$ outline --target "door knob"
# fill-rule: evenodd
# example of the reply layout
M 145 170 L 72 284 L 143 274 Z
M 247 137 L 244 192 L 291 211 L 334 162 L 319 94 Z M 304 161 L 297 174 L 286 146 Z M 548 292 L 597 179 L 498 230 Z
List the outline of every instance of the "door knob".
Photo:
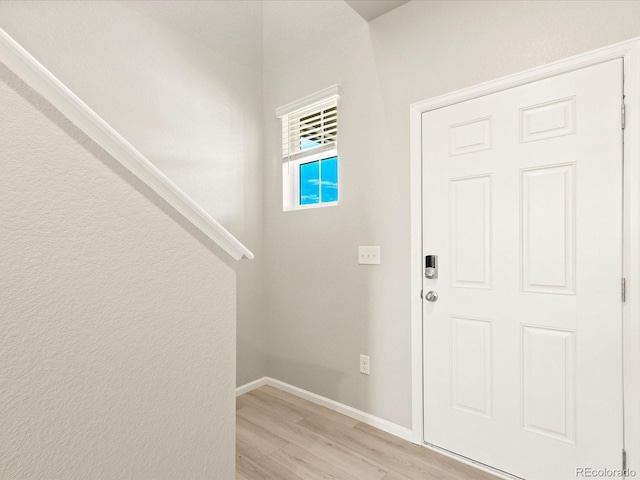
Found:
M 426 293 L 425 298 L 427 301 L 432 302 L 436 302 L 438 299 L 438 294 L 434 291 L 430 291 Z

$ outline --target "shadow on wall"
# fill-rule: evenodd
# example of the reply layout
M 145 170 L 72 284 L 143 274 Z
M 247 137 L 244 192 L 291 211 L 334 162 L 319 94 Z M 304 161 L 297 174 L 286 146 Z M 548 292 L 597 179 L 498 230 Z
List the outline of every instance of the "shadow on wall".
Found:
M 341 386 L 348 376 L 339 370 L 327 368 L 319 365 L 278 357 L 270 356 L 269 361 L 270 367 L 277 371 L 298 369 L 311 379 L 312 378 L 314 384 L 323 386 L 321 395 L 331 399 L 335 399 Z M 298 383 L 292 383 L 292 385 L 300 388 L 307 389 L 313 393 L 320 394 L 316 390 L 302 386 Z M 278 378 L 275 380 L 285 381 Z
M 370 26 L 345 4 L 333 3 L 335 11 L 327 16 L 319 2 L 303 2 L 304 8 L 281 2 L 265 2 L 265 14 L 274 32 L 282 27 L 277 13 L 290 10 L 288 19 L 301 18 L 312 8 L 317 15 L 311 21 L 319 31 L 330 32 L 322 48 L 306 43 L 315 60 L 292 76 L 288 74 L 298 61 L 294 55 L 277 54 L 276 60 L 265 54 L 265 110 L 267 132 L 276 130 L 276 120 L 269 114 L 279 106 L 335 83 L 341 86 L 339 149 L 339 206 L 284 213 L 274 207 L 280 199 L 280 191 L 266 186 L 266 244 L 267 257 L 266 282 L 269 320 L 268 339 L 270 376 L 403 426 L 411 425 L 411 344 L 409 254 L 409 165 L 393 138 L 408 141 L 408 131 L 397 125 L 395 99 L 389 96 L 381 83 L 378 59 L 372 45 Z M 281 145 L 266 137 L 267 153 L 272 159 L 267 165 L 266 185 L 276 183 L 281 172 L 276 163 Z M 357 265 L 358 246 L 380 245 L 382 260 L 380 265 Z M 366 375 L 359 372 L 359 354 L 370 355 L 371 373 Z M 342 27 L 333 21 L 333 17 L 344 20 Z M 408 103 L 401 113 L 406 116 Z
M 78 2 L 49 0 L 29 2 L 0 1 L 0 26 L 13 37 L 200 206 L 251 249 L 260 243 L 257 227 L 261 213 L 261 185 L 255 171 L 261 169 L 262 81 L 261 35 L 262 2 L 221 1 L 217 2 L 174 1 Z
M 370 227 L 370 214 L 363 208 L 354 217 L 347 207 L 358 200 L 355 185 L 362 180 L 358 167 L 347 158 L 340 165 L 341 188 L 340 206 L 279 214 L 275 221 L 282 225 L 273 229 L 270 234 L 279 231 L 275 254 L 268 257 L 270 272 L 266 282 L 269 307 L 269 327 L 267 331 L 269 348 L 267 375 L 281 381 L 360 410 L 371 412 L 375 400 L 371 397 L 372 388 L 385 373 L 380 363 L 376 364 L 376 344 L 371 341 L 372 322 L 377 321 L 373 311 L 379 303 L 387 301 L 381 295 L 376 299 L 374 282 L 383 277 L 381 266 L 358 265 L 358 245 L 369 245 L 375 236 Z M 373 363 L 371 376 L 359 373 L 359 354 L 370 355 Z
M 237 361 L 236 380 L 236 388 L 266 376 L 265 353 L 264 339 L 265 333 L 264 325 L 259 323 L 255 325 L 246 326 L 238 321 L 236 333 L 236 357 Z M 238 312 L 246 311 L 249 315 L 253 313 L 258 321 L 264 318 L 263 314 L 252 307 L 254 305 L 246 305 L 243 299 L 251 295 L 251 292 L 246 289 L 241 290 L 242 286 L 239 280 L 237 295 L 237 308 Z M 238 264 L 237 279 L 243 278 L 242 268 L 247 262 Z
M 262 2 L 178 2 L 145 1 L 123 3 L 123 13 L 141 15 L 140 23 L 151 27 L 147 32 L 149 42 L 163 49 L 157 60 L 132 65 L 134 78 L 149 82 L 153 94 L 138 95 L 130 80 L 127 85 L 141 122 L 153 128 L 146 133 L 138 124 L 126 122 L 132 137 L 149 156 L 150 160 L 228 230 L 255 249 L 256 235 L 254 224 L 258 222 L 261 200 L 260 179 L 254 172 L 261 169 L 262 60 L 261 55 L 261 31 L 254 26 L 262 16 Z M 144 46 L 136 46 L 136 57 L 143 58 L 148 56 Z M 149 81 L 149 68 L 155 78 Z
M 4 65 L 0 63 L 0 80 L 4 82 L 14 91 L 55 124 L 88 152 L 110 169 L 174 221 L 187 231 L 201 244 L 231 268 L 235 268 L 235 261 L 221 248 L 155 192 L 121 164 L 77 127 L 58 110 L 48 102 Z

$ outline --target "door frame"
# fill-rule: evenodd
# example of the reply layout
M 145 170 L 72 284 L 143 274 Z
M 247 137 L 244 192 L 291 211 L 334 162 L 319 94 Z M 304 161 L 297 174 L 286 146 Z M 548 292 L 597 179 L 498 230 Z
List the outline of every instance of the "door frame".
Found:
M 426 112 L 572 71 L 577 70 L 618 58 L 624 58 L 624 90 L 626 110 L 623 153 L 624 157 L 623 273 L 626 279 L 626 300 L 622 306 L 622 327 L 624 410 L 624 447 L 627 453 L 627 467 L 640 473 L 640 330 L 639 326 L 640 278 L 640 41 L 638 37 L 633 39 L 467 88 L 412 104 L 410 108 L 410 154 L 411 208 L 411 271 L 412 427 L 414 443 L 425 445 L 423 427 L 423 301 L 421 297 L 423 268 L 422 229 L 422 114 Z

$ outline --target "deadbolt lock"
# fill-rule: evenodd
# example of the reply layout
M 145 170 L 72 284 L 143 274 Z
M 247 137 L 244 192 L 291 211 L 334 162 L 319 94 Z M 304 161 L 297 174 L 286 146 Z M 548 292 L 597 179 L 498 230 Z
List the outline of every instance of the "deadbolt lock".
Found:
M 425 277 L 430 279 L 434 279 L 438 278 L 438 257 L 435 255 L 427 255 L 425 258 Z

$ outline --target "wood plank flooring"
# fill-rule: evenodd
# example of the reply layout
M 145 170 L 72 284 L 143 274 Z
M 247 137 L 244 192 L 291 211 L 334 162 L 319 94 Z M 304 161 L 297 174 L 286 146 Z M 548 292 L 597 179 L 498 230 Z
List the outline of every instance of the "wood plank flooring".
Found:
M 264 386 L 237 398 L 236 480 L 325 480 L 329 479 L 342 480 L 497 480 L 494 476 L 422 447 L 408 442 L 370 426 L 292 395 L 270 386 Z

